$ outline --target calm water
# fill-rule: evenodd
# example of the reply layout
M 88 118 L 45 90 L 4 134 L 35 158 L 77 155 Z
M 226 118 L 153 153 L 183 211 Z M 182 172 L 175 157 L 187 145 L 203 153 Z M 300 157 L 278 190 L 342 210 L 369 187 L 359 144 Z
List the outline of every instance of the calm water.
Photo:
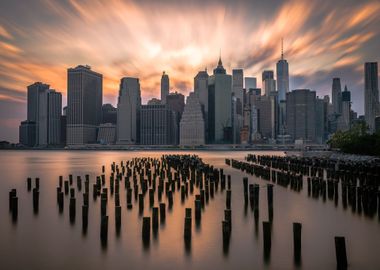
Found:
M 349 269 L 380 269 L 380 223 L 378 218 L 370 219 L 343 209 L 340 200 L 337 207 L 330 201 L 315 200 L 307 197 L 307 187 L 300 194 L 279 186 L 274 186 L 274 214 L 272 234 L 272 244 L 270 260 L 265 263 L 263 256 L 262 221 L 268 221 L 265 181 L 249 176 L 249 182 L 261 184 L 260 197 L 259 227 L 255 229 L 253 212 L 244 210 L 243 189 L 242 179 L 245 174 L 224 165 L 225 157 L 242 160 L 248 152 L 190 152 L 200 156 L 206 162 L 218 167 L 223 167 L 225 174 L 230 174 L 232 178 L 232 234 L 228 254 L 223 253 L 222 231 L 221 222 L 224 216 L 226 192 L 219 189 L 202 214 L 201 228 L 196 229 L 193 218 L 193 228 L 191 250 L 186 250 L 183 238 L 185 207 L 193 207 L 195 201 L 191 198 L 181 205 L 179 191 L 174 194 L 174 205 L 172 211 L 166 213 L 166 225 L 160 227 L 157 238 L 151 238 L 150 249 L 144 249 L 141 237 L 142 218 L 138 215 L 138 205 L 134 202 L 133 210 L 127 210 L 124 184 L 120 184 L 120 197 L 122 209 L 122 226 L 120 236 L 116 234 L 113 204 L 108 204 L 109 224 L 107 249 L 102 249 L 99 236 L 100 224 L 100 199 L 93 203 L 92 194 L 92 183 L 97 175 L 101 175 L 101 166 L 106 164 L 106 179 L 109 180 L 110 164 L 114 161 L 118 163 L 137 157 L 158 157 L 169 152 L 135 152 L 49 151 L 0 151 L 0 269 L 182 269 L 294 269 L 292 222 L 302 222 L 302 261 L 299 269 L 336 269 L 334 236 L 345 236 L 346 240 Z M 86 236 L 82 235 L 81 214 L 82 194 L 76 194 L 77 200 L 76 221 L 74 225 L 70 224 L 68 209 L 68 196 L 65 196 L 64 214 L 60 215 L 56 201 L 56 189 L 59 175 L 64 175 L 64 180 L 68 179 L 68 174 L 74 174 L 74 184 L 78 175 L 90 174 L 90 198 L 88 231 Z M 27 192 L 26 177 L 40 177 L 40 203 L 38 216 L 33 214 L 32 193 Z M 17 188 L 19 203 L 18 223 L 13 224 L 8 207 L 8 193 L 11 188 Z M 148 205 L 146 196 L 144 215 L 151 215 Z M 260 152 L 267 154 L 284 155 L 280 152 Z

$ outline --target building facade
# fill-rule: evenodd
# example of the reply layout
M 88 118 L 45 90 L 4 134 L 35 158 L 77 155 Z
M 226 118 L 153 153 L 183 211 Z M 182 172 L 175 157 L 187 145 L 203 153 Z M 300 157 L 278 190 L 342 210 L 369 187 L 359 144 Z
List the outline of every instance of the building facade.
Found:
M 371 133 L 375 132 L 375 118 L 380 114 L 379 101 L 379 96 L 378 73 L 378 66 L 377 62 L 369 62 L 365 63 L 364 70 L 365 82 L 364 97 L 365 115 L 365 119 Z
M 334 113 L 340 115 L 342 110 L 342 95 L 340 78 L 333 78 L 332 89 L 332 101 Z
M 176 123 L 177 121 L 175 112 L 167 108 L 167 105 L 142 105 L 140 112 L 140 144 L 145 145 L 174 145 L 178 144 L 177 137 L 178 132 Z
M 316 92 L 308 89 L 298 89 L 288 93 L 286 99 L 287 120 L 287 124 L 288 132 L 293 140 L 300 140 L 312 142 L 315 142 L 316 134 Z
M 161 102 L 162 104 L 166 104 L 166 98 L 169 94 L 169 88 L 170 86 L 169 81 L 169 77 L 164 71 L 161 78 Z
M 200 103 L 197 95 L 193 92 L 187 97 L 186 103 L 182 117 L 180 123 L 180 145 L 191 146 L 197 146 L 205 144 L 205 125 L 202 111 L 202 107 Z
M 274 72 L 271 70 L 264 70 L 262 74 L 262 85 L 263 95 L 269 96 L 270 93 L 276 91 L 276 82 L 274 78 Z
M 137 78 L 126 77 L 121 79 L 119 91 L 118 103 L 117 108 L 117 144 L 134 144 L 138 143 L 139 135 L 139 120 L 141 104 L 141 95 L 139 79 Z
M 102 105 L 102 75 L 96 72 L 92 71 L 90 67 L 80 65 L 76 67 L 68 69 L 68 75 L 67 108 L 67 145 L 81 145 L 96 142 L 96 134 L 97 128 L 101 121 Z
M 218 66 L 214 70 L 213 75 L 209 77 L 208 84 L 208 143 L 232 143 L 229 140 L 229 134 L 228 130 L 231 130 L 231 117 L 232 77 L 231 75 L 227 75 L 222 63 L 221 59 L 219 59 Z

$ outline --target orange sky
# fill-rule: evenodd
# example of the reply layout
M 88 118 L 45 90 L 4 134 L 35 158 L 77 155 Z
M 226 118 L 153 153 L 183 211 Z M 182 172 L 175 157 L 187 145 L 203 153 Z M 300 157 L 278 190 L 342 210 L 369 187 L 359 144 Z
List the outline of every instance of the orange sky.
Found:
M 245 75 L 260 77 L 263 69 L 275 69 L 275 64 L 280 56 L 280 40 L 284 37 L 285 55 L 290 64 L 291 88 L 311 88 L 321 95 L 329 94 L 332 77 L 338 75 L 353 93 L 355 109 L 362 111 L 362 69 L 364 61 L 378 61 L 380 42 L 379 31 L 380 15 L 380 1 L 304 1 L 300 0 L 278 1 L 183 1 L 81 0 L 60 1 L 47 0 L 5 1 L 0 4 L 0 104 L 25 103 L 26 86 L 36 81 L 41 81 L 62 92 L 66 104 L 66 84 L 67 68 L 86 63 L 104 76 L 104 101 L 116 104 L 119 80 L 123 76 L 139 76 L 144 103 L 151 97 L 159 97 L 160 76 L 164 70 L 170 75 L 171 89 L 187 94 L 193 87 L 193 78 L 199 70 L 206 68 L 211 72 L 216 63 L 221 49 L 223 63 L 229 73 L 232 68 L 244 68 Z M 8 117 L 0 109 L 0 119 Z

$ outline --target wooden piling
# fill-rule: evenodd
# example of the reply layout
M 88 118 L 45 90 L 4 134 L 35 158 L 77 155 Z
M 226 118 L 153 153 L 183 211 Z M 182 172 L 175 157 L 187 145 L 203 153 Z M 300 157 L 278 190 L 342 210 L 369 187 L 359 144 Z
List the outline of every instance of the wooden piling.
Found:
M 335 237 L 335 245 L 336 255 L 337 265 L 337 269 L 347 269 L 347 257 L 346 252 L 345 237 Z
M 300 262 L 301 256 L 301 236 L 302 224 L 300 223 L 293 223 L 293 238 L 294 256 L 294 260 L 297 264 Z

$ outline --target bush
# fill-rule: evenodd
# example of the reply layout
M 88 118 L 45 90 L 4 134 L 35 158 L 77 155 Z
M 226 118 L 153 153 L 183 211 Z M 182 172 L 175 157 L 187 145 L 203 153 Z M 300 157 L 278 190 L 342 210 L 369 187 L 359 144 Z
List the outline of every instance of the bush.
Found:
M 336 132 L 328 142 L 331 148 L 335 148 L 340 149 L 343 153 L 366 155 L 371 155 L 380 156 L 380 132 L 372 134 L 368 134 L 368 128 L 364 122 L 361 122 L 356 124 L 348 131 L 343 132 L 341 131 Z

